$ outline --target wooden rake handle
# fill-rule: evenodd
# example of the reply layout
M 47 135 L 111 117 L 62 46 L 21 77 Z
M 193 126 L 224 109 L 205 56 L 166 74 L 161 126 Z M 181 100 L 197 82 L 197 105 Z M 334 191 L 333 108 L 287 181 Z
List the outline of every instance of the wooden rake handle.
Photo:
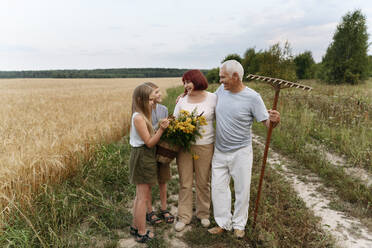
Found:
M 254 218 L 253 228 L 255 228 L 256 224 L 257 217 L 259 204 L 262 187 L 264 175 L 266 164 L 268 153 L 273 127 L 273 123 L 270 121 L 268 130 L 266 140 L 263 158 L 262 163 L 260 176 L 258 190 L 256 199 L 255 203 Z M 280 88 L 275 89 L 275 94 L 274 103 L 272 109 L 272 110 L 276 110 L 279 97 Z

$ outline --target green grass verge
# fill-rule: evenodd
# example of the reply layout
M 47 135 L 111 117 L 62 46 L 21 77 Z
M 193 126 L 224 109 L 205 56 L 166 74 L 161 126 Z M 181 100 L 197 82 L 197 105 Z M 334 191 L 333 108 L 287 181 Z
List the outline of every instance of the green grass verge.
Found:
M 280 92 L 279 108 L 285 120 L 290 119 L 290 121 L 296 120 L 299 127 L 303 129 L 302 135 L 307 138 L 306 142 L 310 142 L 316 145 L 322 144 L 333 152 L 345 155 L 350 165 L 356 167 L 363 167 L 372 173 L 372 121 L 370 116 L 372 113 L 372 91 L 368 91 L 368 86 L 372 88 L 372 80 L 364 85 L 350 87 L 334 86 L 328 86 L 311 81 L 307 83 L 315 88 L 310 92 L 294 89 L 285 89 Z M 261 83 L 250 83 L 251 87 L 258 90 L 263 97 L 268 107 L 272 107 L 273 95 L 273 91 L 270 87 L 266 87 Z

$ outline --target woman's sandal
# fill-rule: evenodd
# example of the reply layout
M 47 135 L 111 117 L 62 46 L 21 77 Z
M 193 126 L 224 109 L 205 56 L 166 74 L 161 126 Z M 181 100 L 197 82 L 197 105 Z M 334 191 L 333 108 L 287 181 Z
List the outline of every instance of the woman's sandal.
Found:
M 160 210 L 159 215 L 161 219 L 164 219 L 165 223 L 170 224 L 172 224 L 174 221 L 175 217 L 166 209 L 164 210 Z
M 138 229 L 132 226 L 130 226 L 130 234 L 134 236 L 137 236 L 138 232 Z
M 156 215 L 154 211 L 149 212 L 151 213 L 146 213 L 146 221 L 152 225 L 161 223 L 161 219 Z
M 150 232 L 150 230 L 147 230 L 146 234 L 142 235 L 141 236 L 138 232 L 136 235 L 136 242 L 141 243 L 145 243 L 152 240 L 154 238 L 149 236 Z

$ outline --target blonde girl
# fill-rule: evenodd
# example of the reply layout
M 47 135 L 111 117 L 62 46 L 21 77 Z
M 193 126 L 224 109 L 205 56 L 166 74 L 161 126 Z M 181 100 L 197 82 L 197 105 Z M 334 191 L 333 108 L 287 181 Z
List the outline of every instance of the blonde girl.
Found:
M 136 185 L 136 196 L 133 205 L 133 222 L 130 228 L 130 233 L 135 236 L 137 242 L 145 243 L 153 238 L 154 234 L 148 230 L 146 232 L 146 208 L 150 193 L 151 185 L 156 183 L 157 167 L 157 163 L 155 157 L 155 147 L 164 131 L 169 126 L 169 121 L 165 119 L 159 122 L 159 128 L 155 133 L 151 121 L 151 108 L 154 103 L 155 94 L 153 88 L 145 84 L 141 84 L 134 89 L 132 101 L 132 113 L 130 135 L 130 144 L 132 148 L 131 151 L 129 165 L 129 172 L 130 182 Z

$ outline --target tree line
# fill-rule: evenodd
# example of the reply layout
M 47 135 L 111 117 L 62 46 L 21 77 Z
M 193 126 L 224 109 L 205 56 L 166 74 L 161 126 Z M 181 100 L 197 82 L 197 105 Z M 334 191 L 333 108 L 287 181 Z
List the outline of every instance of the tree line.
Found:
M 327 83 L 336 84 L 346 83 L 353 84 L 357 84 L 362 82 L 372 75 L 372 56 L 367 54 L 369 45 L 366 22 L 366 18 L 359 9 L 346 14 L 342 19 L 341 23 L 337 27 L 333 39 L 328 48 L 320 63 L 315 63 L 311 51 L 306 51 L 295 56 L 292 53 L 290 45 L 288 41 L 282 46 L 278 43 L 265 50 L 258 51 L 254 48 L 247 49 L 243 56 L 236 54 L 230 54 L 225 57 L 222 62 L 230 59 L 234 59 L 238 61 L 243 65 L 245 72 L 244 78 L 249 74 L 257 74 L 265 76 L 279 78 L 294 81 L 300 79 L 313 79 L 315 78 Z M 219 68 L 214 68 L 207 73 L 207 78 L 209 82 L 218 82 Z
M 56 70 L 26 71 L 0 71 L 0 78 L 139 78 L 162 77 L 179 77 L 183 75 L 188 69 L 162 68 L 119 68 L 117 69 L 104 69 L 82 70 Z M 202 70 L 202 72 L 206 74 L 208 70 Z

